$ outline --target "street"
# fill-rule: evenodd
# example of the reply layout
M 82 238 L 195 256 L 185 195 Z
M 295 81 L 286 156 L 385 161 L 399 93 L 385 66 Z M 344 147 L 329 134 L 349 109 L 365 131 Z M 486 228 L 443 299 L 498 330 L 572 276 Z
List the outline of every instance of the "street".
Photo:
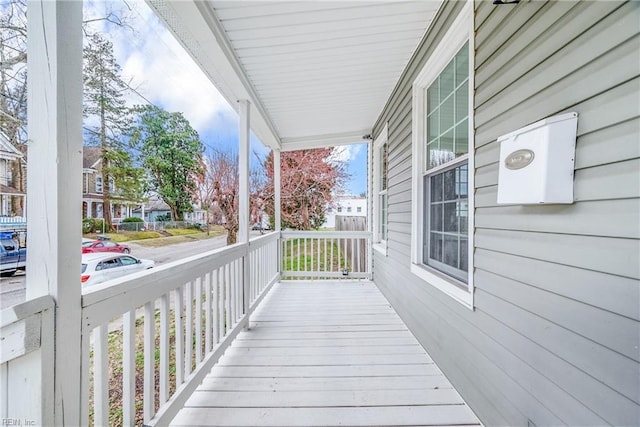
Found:
M 191 242 L 180 243 L 159 247 L 148 247 L 133 243 L 125 243 L 130 246 L 132 255 L 141 258 L 154 260 L 157 266 L 163 264 L 208 251 L 226 246 L 226 234 L 208 239 L 198 240 Z M 19 272 L 11 277 L 4 277 L 0 278 L 0 310 L 25 301 L 26 291 L 26 274 L 23 272 Z

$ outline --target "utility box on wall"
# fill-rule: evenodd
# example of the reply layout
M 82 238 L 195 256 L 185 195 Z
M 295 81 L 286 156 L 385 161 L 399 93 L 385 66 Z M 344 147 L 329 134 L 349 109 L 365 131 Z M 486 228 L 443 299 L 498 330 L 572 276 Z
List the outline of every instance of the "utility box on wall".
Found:
M 500 145 L 500 157 L 497 202 L 501 204 L 573 204 L 573 186 L 575 151 L 577 128 L 577 113 L 573 112 L 545 119 L 498 138 Z

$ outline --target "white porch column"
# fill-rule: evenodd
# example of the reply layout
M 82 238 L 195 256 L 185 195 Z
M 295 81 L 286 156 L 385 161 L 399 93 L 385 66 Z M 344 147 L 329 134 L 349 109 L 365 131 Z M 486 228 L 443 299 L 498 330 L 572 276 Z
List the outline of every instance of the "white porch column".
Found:
M 92 218 L 93 207 L 93 203 L 91 200 L 87 200 L 87 218 Z
M 280 232 L 281 230 L 281 151 L 278 149 L 274 149 L 273 153 L 274 175 L 274 211 L 275 231 Z
M 239 165 L 238 169 L 239 177 L 239 223 L 238 242 L 243 243 L 248 245 L 249 239 L 250 209 L 249 182 L 249 153 L 250 145 L 249 141 L 250 133 L 250 103 L 246 100 L 239 100 Z M 246 329 L 250 326 L 249 320 L 250 298 L 250 274 L 249 255 L 247 251 L 244 261 L 243 289 L 244 293 L 243 305 L 247 320 Z
M 28 209 L 28 248 L 26 297 L 30 299 L 49 294 L 55 299 L 56 311 L 55 315 L 54 354 L 42 354 L 43 375 L 42 388 L 53 386 L 55 425 L 81 425 L 80 413 L 81 355 L 81 287 L 79 275 L 81 256 L 78 246 L 81 240 L 82 165 L 82 1 L 44 1 L 28 0 L 28 46 L 29 68 L 28 97 Z M 48 367 L 49 360 L 53 362 L 54 370 Z M 45 425 L 52 422 L 44 420 Z
M 249 144 L 250 128 L 250 103 L 244 99 L 239 102 L 239 201 L 239 223 L 238 242 L 244 243 L 249 241 L 250 210 L 249 199 L 249 152 L 250 148 Z

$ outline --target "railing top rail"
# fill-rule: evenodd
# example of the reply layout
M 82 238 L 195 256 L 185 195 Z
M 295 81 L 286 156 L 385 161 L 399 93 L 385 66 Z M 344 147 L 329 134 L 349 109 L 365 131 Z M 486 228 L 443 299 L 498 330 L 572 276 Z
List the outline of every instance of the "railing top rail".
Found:
M 251 249 L 256 249 L 266 245 L 273 242 L 273 241 L 278 239 L 281 234 L 275 231 L 272 232 L 259 236 L 252 238 L 249 243 Z
M 370 231 L 282 231 L 282 237 L 286 239 L 287 238 L 371 238 L 372 234 Z
M 82 304 L 84 320 L 87 326 L 94 326 L 111 319 L 121 314 L 134 309 L 148 302 L 152 301 L 192 280 L 245 255 L 248 249 L 247 245 L 239 243 L 234 245 L 214 250 L 170 263 L 108 282 L 83 289 Z
M 14 323 L 25 319 L 35 314 L 54 307 L 55 303 L 53 299 L 50 295 L 47 295 L 28 300 L 24 302 L 4 309 L 0 311 L 0 327 L 3 328 Z

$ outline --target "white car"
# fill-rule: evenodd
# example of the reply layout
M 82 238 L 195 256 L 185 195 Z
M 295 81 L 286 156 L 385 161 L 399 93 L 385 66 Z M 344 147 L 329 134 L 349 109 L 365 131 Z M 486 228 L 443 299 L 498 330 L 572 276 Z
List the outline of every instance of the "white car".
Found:
M 120 277 L 129 274 L 153 268 L 155 264 L 153 260 L 139 259 L 128 254 L 110 253 L 101 252 L 103 253 L 88 253 L 82 255 L 82 260 L 81 283 L 84 285 L 91 285 L 100 283 Z

